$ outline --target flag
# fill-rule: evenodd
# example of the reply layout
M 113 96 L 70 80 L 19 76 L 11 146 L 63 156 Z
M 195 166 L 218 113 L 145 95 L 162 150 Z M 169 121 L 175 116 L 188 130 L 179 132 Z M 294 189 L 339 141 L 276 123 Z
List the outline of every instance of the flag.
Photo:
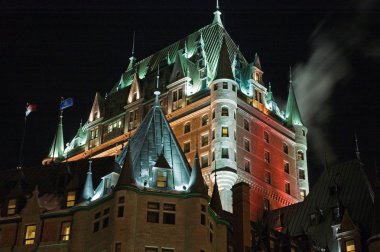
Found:
M 34 104 L 27 103 L 25 115 L 27 117 L 31 112 L 35 112 L 37 110 L 37 106 L 38 105 Z
M 73 106 L 73 98 L 67 98 L 63 100 L 62 100 L 60 104 L 60 109 L 62 110 L 67 108 Z

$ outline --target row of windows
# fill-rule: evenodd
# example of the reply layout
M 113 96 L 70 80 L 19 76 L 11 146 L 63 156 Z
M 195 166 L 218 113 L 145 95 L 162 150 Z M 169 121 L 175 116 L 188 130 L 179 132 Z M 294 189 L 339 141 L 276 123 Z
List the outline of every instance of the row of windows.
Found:
M 169 224 L 174 225 L 175 223 L 176 216 L 175 212 L 176 210 L 176 206 L 175 204 L 165 203 L 163 205 L 162 211 L 161 211 L 160 206 L 161 204 L 157 202 L 148 202 L 147 205 L 147 222 L 152 223 L 159 223 L 160 221 L 160 212 L 163 212 L 162 213 L 162 223 L 165 224 Z
M 25 227 L 24 240 L 24 245 L 31 245 L 35 244 L 36 240 L 37 225 L 28 225 Z M 61 225 L 61 227 L 59 239 L 61 241 L 66 241 L 70 240 L 71 228 L 71 222 L 62 222 Z
M 221 88 L 227 90 L 229 87 L 228 83 L 226 82 L 222 82 L 221 86 L 223 87 Z M 214 91 L 218 90 L 219 86 L 219 83 L 214 84 L 214 88 L 213 86 Z M 236 86 L 232 84 L 231 83 L 232 89 L 232 91 L 236 92 Z

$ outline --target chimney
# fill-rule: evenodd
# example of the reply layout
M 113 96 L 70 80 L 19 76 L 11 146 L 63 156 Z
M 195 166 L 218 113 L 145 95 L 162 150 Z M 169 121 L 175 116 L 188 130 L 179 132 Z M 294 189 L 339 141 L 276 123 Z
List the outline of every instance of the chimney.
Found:
M 244 182 L 236 183 L 232 188 L 233 196 L 233 237 L 235 245 L 235 251 L 239 251 L 243 252 L 250 251 L 251 245 L 251 233 L 250 210 L 250 188 L 248 184 Z

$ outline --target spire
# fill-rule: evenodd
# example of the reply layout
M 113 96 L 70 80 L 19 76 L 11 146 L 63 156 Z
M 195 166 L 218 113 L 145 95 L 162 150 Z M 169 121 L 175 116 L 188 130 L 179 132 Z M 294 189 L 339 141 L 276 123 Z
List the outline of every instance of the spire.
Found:
M 118 190 L 125 186 L 135 185 L 134 171 L 133 166 L 132 156 L 131 151 L 130 143 L 129 141 L 127 148 L 127 152 L 124 161 L 124 163 L 121 170 L 118 181 L 116 185 L 116 190 Z
M 213 188 L 213 191 L 210 202 L 210 207 L 220 216 L 223 211 L 222 205 L 220 197 L 219 190 L 217 183 L 216 164 L 215 167 L 214 173 L 215 177 L 215 180 Z
M 60 113 L 58 126 L 57 131 L 52 144 L 50 150 L 48 157 L 54 160 L 54 159 L 63 157 L 64 149 L 63 127 L 63 110 L 60 110 Z
M 216 67 L 216 71 L 215 75 L 214 80 L 221 79 L 227 79 L 234 80 L 233 74 L 232 71 L 230 58 L 225 37 L 223 37 L 222 43 L 219 55 L 218 63 Z
M 135 44 L 135 30 L 133 33 L 133 39 L 132 50 L 131 57 L 129 59 L 130 61 L 128 66 L 127 71 L 131 70 L 134 66 L 136 59 L 134 56 Z
M 87 175 L 83 190 L 82 195 L 82 199 L 83 201 L 87 201 L 91 199 L 93 197 L 94 191 L 93 185 L 92 170 L 92 161 L 93 160 L 89 159 L 89 165 L 87 173 Z
M 155 99 L 155 106 L 159 106 L 160 105 L 159 102 L 159 97 L 160 93 L 159 88 L 159 66 L 158 64 L 157 76 L 156 91 L 154 91 Z
M 356 132 L 355 133 L 355 138 L 356 152 L 356 158 L 360 161 L 361 161 L 359 148 L 358 144 L 358 140 Z
M 195 193 L 200 193 L 205 196 L 207 196 L 208 192 L 207 185 L 206 187 L 202 174 L 199 159 L 198 151 L 198 147 L 197 147 L 194 163 L 191 173 L 188 189 L 188 192 Z
M 286 110 L 286 121 L 289 126 L 299 125 L 303 125 L 300 112 L 298 106 L 296 99 L 292 82 L 292 75 L 291 70 L 290 68 L 289 85 L 289 90 L 287 103 Z
M 218 24 L 222 26 L 223 28 L 223 25 L 221 19 L 221 12 L 219 10 L 219 2 L 220 1 L 216 0 L 216 11 L 212 14 L 214 14 L 213 24 Z

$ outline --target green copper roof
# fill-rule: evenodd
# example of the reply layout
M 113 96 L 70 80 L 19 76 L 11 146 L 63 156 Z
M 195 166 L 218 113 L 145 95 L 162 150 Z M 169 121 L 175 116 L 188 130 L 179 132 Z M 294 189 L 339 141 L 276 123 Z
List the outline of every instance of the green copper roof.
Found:
M 293 125 L 291 126 L 298 125 L 303 125 L 303 123 L 301 117 L 301 116 L 297 103 L 292 82 L 290 82 L 289 87 L 289 91 L 286 109 L 286 121 L 288 125 Z
M 50 150 L 48 157 L 53 158 L 59 158 L 63 157 L 64 149 L 63 127 L 62 118 L 62 110 L 61 113 L 58 126 L 57 131 L 52 144 Z
M 231 62 L 228 53 L 227 45 L 224 37 L 223 40 L 222 45 L 220 50 L 219 55 L 218 63 L 215 76 L 214 75 L 214 80 L 219 79 L 229 79 L 233 80 L 234 78 L 231 67 Z
M 194 193 L 200 193 L 205 196 L 209 195 L 208 194 L 208 190 L 207 186 L 204 181 L 201 170 L 201 166 L 200 165 L 198 152 L 197 150 L 196 155 L 194 160 L 194 164 L 192 170 L 189 184 L 188 191 Z

